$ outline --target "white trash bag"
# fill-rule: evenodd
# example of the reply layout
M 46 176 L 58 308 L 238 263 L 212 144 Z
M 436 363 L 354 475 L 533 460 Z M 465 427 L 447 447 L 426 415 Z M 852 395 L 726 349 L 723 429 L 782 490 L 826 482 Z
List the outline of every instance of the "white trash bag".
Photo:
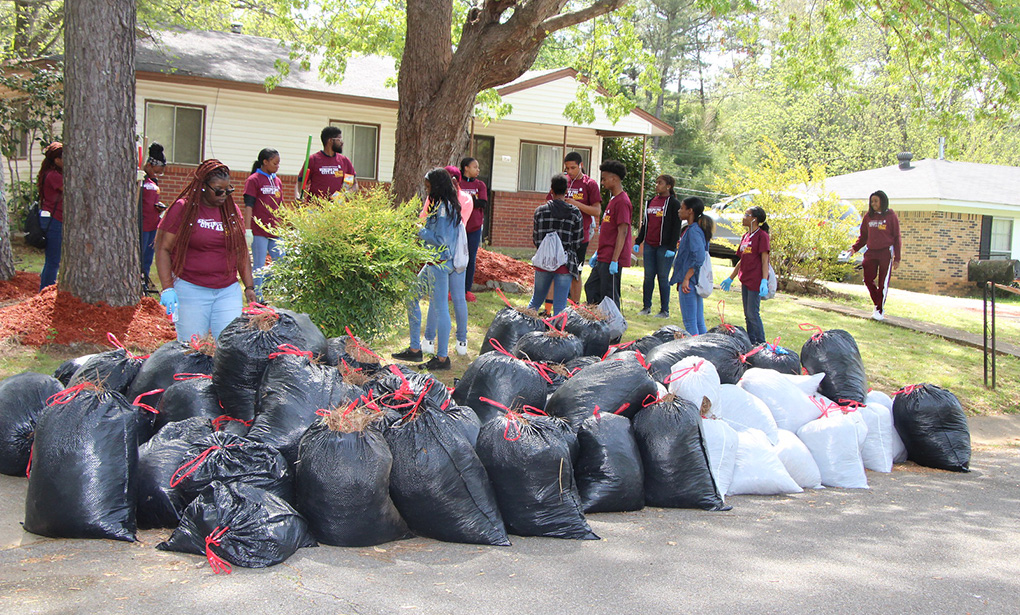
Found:
M 742 431 L 737 432 L 738 446 L 733 477 L 728 490 L 728 495 L 777 495 L 803 492 L 803 490 L 791 476 L 763 432 L 757 429 L 748 428 Z
M 785 376 L 774 370 L 757 368 L 750 368 L 745 373 L 737 385 L 762 400 L 770 410 L 778 427 L 796 432 L 801 426 L 821 416 L 821 411 L 801 389 Z
M 810 451 L 818 466 L 823 486 L 839 488 L 868 488 L 858 435 L 859 431 L 857 421 L 838 410 L 828 410 L 824 416 L 809 422 L 795 433 Z
M 707 360 L 696 356 L 690 356 L 679 361 L 672 366 L 670 374 L 665 380 L 670 392 L 694 404 L 700 410 L 700 414 L 704 417 L 719 417 L 717 409 L 720 405 L 720 379 L 714 364 Z
M 710 467 L 717 490 L 719 494 L 725 495 L 728 491 L 733 478 L 738 447 L 737 432 L 723 420 L 708 418 L 702 418 L 702 431 L 709 460 Z
M 600 302 L 599 307 L 606 316 L 611 339 L 620 339 L 625 333 L 628 327 L 627 323 L 619 308 L 612 298 L 607 296 Z
M 793 479 L 804 489 L 818 489 L 823 488 L 819 468 L 807 446 L 799 439 L 795 433 L 780 429 L 778 433 L 778 443 L 775 447 L 778 456 Z
M 821 382 L 825 376 L 825 372 L 821 372 L 811 375 L 799 375 L 781 374 L 794 384 L 808 396 L 816 395 Z
M 715 415 L 722 418 L 726 421 L 761 430 L 774 446 L 778 441 L 778 427 L 772 413 L 763 401 L 737 385 L 723 384 L 720 386 L 719 407 L 713 411 Z

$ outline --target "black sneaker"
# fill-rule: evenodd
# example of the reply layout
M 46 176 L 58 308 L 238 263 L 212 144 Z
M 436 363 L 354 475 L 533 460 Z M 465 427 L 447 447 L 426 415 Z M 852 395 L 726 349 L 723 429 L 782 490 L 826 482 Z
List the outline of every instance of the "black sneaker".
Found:
M 442 359 L 437 356 L 433 356 L 429 361 L 419 366 L 420 369 L 431 371 L 451 370 L 451 362 L 449 357 Z
M 416 350 L 410 348 L 410 347 L 401 352 L 391 354 L 392 358 L 399 360 L 411 362 L 417 362 L 423 360 L 423 354 L 420 349 Z

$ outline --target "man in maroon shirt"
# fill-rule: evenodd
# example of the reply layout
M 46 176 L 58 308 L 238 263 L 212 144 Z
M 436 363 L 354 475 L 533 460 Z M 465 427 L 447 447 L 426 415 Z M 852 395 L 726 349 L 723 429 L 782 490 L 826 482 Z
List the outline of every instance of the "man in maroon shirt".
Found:
M 305 197 L 318 197 L 335 199 L 346 192 L 357 190 L 357 183 L 355 170 L 350 160 L 341 153 L 344 145 L 341 129 L 334 126 L 327 126 L 321 131 L 320 138 L 323 146 L 322 150 L 311 155 L 299 174 L 297 186 L 305 186 Z M 304 176 L 306 169 L 310 169 L 306 187 Z M 298 199 L 302 196 L 299 189 Z
M 593 231 L 592 221 L 601 215 L 601 194 L 598 182 L 584 173 L 582 155 L 577 152 L 570 152 L 564 157 L 563 166 L 568 183 L 565 201 L 581 210 L 583 222 L 582 241 L 576 252 L 577 260 L 580 267 L 587 260 L 586 255 Z M 572 280 L 569 297 L 574 302 L 579 302 L 582 284 L 580 276 Z M 545 302 L 547 309 L 551 308 L 553 298 L 551 290 Z M 551 191 L 547 196 L 547 200 L 552 200 L 554 196 Z
M 620 291 L 621 280 L 620 268 L 630 266 L 632 237 L 631 233 L 632 205 L 629 197 L 623 189 L 622 181 L 626 174 L 626 168 L 623 163 L 615 160 L 607 160 L 600 165 L 601 183 L 613 195 L 603 216 L 599 232 L 597 253 L 590 260 L 592 271 L 584 286 L 587 302 L 591 304 L 599 304 L 605 296 L 612 297 L 617 306 L 621 306 Z

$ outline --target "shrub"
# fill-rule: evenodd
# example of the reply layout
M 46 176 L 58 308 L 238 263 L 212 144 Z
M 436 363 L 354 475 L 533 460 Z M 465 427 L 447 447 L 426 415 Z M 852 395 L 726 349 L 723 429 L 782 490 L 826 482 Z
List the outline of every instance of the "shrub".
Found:
M 386 187 L 377 187 L 336 201 L 318 199 L 310 205 L 301 203 L 278 210 L 281 224 L 276 230 L 286 255 L 269 266 L 264 292 L 270 301 L 297 311 L 308 313 L 328 336 L 341 336 L 348 325 L 359 336 L 370 339 L 390 331 L 395 325 L 406 321 L 405 301 L 415 291 L 420 264 L 432 259 L 435 253 L 416 239 L 421 202 L 417 197 L 396 207 Z

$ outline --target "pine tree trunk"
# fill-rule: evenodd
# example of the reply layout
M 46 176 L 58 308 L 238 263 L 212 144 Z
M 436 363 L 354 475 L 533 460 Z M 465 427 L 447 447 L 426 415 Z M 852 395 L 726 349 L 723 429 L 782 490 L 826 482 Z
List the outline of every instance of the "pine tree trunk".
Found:
M 8 280 L 15 275 L 15 271 L 11 241 L 11 232 L 9 221 L 9 214 L 5 192 L 5 181 L 2 160 L 0 156 L 0 280 Z
M 90 303 L 105 302 L 114 306 L 134 305 L 140 297 L 140 242 L 136 203 L 135 81 L 134 72 L 136 11 L 134 0 L 78 0 L 66 4 L 65 43 L 64 196 L 64 234 L 58 288 Z

